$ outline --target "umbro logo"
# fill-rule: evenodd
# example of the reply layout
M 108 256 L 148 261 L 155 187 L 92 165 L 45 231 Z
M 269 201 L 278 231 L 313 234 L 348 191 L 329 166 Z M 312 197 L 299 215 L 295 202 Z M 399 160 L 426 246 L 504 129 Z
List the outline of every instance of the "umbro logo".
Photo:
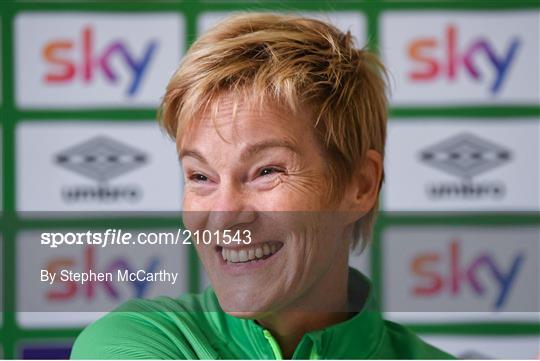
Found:
M 117 177 L 141 168 L 149 162 L 149 157 L 145 152 L 106 136 L 100 135 L 66 149 L 55 155 L 54 162 L 61 167 L 97 182 L 97 186 L 93 185 L 79 185 L 63 187 L 62 196 L 65 201 L 70 203 L 79 202 L 113 203 L 119 201 L 138 201 L 142 196 L 142 192 L 139 186 L 133 185 L 109 185 L 108 182 Z
M 442 142 L 427 148 L 420 153 L 421 160 L 426 163 L 447 173 L 470 180 L 472 177 L 497 167 L 509 161 L 511 157 L 510 151 L 501 146 L 481 138 L 470 133 L 463 133 L 452 137 Z
M 483 173 L 504 165 L 512 160 L 512 154 L 509 149 L 471 133 L 461 133 L 421 150 L 419 157 L 422 162 L 446 173 L 460 178 L 460 182 L 444 182 L 430 183 L 427 187 L 428 197 L 435 199 L 449 199 L 456 198 L 479 199 L 486 197 L 501 198 L 505 192 L 505 186 L 501 181 L 483 182 L 473 182 L 473 178 Z
M 56 163 L 65 168 L 99 182 L 105 182 L 126 173 L 141 167 L 147 162 L 148 157 L 144 152 L 105 136 L 97 136 L 89 140 L 69 148 L 56 155 Z

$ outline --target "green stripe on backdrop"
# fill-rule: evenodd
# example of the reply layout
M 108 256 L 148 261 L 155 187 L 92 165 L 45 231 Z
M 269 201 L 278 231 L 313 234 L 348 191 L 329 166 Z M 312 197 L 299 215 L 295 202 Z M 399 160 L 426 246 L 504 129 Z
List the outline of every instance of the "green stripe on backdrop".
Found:
M 450 334 L 459 335 L 486 335 L 495 336 L 506 335 L 504 336 L 535 335 L 540 334 L 540 325 L 537 323 L 533 323 L 497 322 L 487 324 L 483 323 L 451 324 L 449 323 L 440 323 L 436 325 L 424 324 L 409 324 L 408 326 L 416 332 L 423 334 L 433 334 L 446 335 Z
M 2 167 L 3 189 L 2 193 L 3 205 L 3 215 L 2 240 L 3 250 L 2 255 L 3 259 L 2 286 L 3 301 L 2 305 L 4 309 L 14 309 L 15 300 L 14 296 L 15 290 L 15 280 L 13 276 L 15 271 L 15 249 L 13 238 L 15 230 L 12 226 L 14 215 L 14 176 L 15 172 L 14 159 L 14 135 L 13 124 L 10 120 L 16 118 L 13 95 L 13 83 L 14 79 L 12 57 L 4 54 L 12 54 L 12 18 L 8 4 L 0 2 L 1 26 L 2 64 L 2 111 L 1 115 L 2 129 Z M 2 321 L 3 333 L 2 337 L 3 345 L 3 354 L 5 358 L 13 358 L 13 346 L 19 336 L 13 312 L 4 312 Z

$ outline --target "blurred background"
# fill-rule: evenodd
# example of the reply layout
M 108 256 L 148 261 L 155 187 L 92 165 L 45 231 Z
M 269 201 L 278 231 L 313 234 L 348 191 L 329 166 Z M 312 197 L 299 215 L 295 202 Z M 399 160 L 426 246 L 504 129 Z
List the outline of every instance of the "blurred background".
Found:
M 193 249 L 179 246 L 177 254 L 165 248 L 130 252 L 64 248 L 45 250 L 39 247 L 40 232 L 118 228 L 138 231 L 174 230 L 180 226 L 181 175 L 174 145 L 156 126 L 156 109 L 168 80 L 191 43 L 201 33 L 232 12 L 263 10 L 297 13 L 329 21 L 344 31 L 350 30 L 359 45 L 380 53 L 391 74 L 391 103 L 386 160 L 386 177 L 374 241 L 361 255 L 354 255 L 350 263 L 371 277 L 386 317 L 411 326 L 421 337 L 462 358 L 539 358 L 540 328 L 539 318 L 540 196 L 539 190 L 540 86 L 540 6 L 537 1 L 507 0 L 485 1 L 264 1 L 250 2 L 214 1 L 60 2 L 0 1 L 1 87 L 0 96 L 1 188 L 0 289 L 1 295 L 0 356 L 4 358 L 67 358 L 77 333 L 100 314 L 133 297 L 175 296 L 201 290 L 208 284 Z M 37 275 L 40 269 L 60 267 L 109 270 L 119 265 L 141 269 L 154 262 L 177 270 L 184 276 L 176 290 L 151 285 L 118 289 L 106 284 L 42 286 Z

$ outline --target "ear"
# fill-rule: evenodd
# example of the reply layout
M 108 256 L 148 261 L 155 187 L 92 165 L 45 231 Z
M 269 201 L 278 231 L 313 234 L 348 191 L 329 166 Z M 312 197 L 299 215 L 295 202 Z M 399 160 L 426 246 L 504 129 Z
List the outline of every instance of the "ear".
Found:
M 363 215 L 369 212 L 374 206 L 378 198 L 379 192 L 379 186 L 381 182 L 383 170 L 383 163 L 381 154 L 373 149 L 370 149 L 361 163 L 354 172 L 350 185 L 350 207 L 353 212 L 358 212 Z

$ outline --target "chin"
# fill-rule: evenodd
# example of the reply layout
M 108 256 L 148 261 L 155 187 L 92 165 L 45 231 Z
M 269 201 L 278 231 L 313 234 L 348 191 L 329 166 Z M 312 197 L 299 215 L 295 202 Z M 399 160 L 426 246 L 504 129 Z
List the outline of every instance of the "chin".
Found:
M 253 319 L 258 318 L 267 313 L 271 310 L 272 306 L 271 300 L 261 297 L 261 292 L 253 290 L 248 291 L 244 290 L 233 291 L 229 290 L 225 292 L 220 292 L 216 288 L 216 294 L 220 305 L 224 312 L 232 316 L 240 318 Z

